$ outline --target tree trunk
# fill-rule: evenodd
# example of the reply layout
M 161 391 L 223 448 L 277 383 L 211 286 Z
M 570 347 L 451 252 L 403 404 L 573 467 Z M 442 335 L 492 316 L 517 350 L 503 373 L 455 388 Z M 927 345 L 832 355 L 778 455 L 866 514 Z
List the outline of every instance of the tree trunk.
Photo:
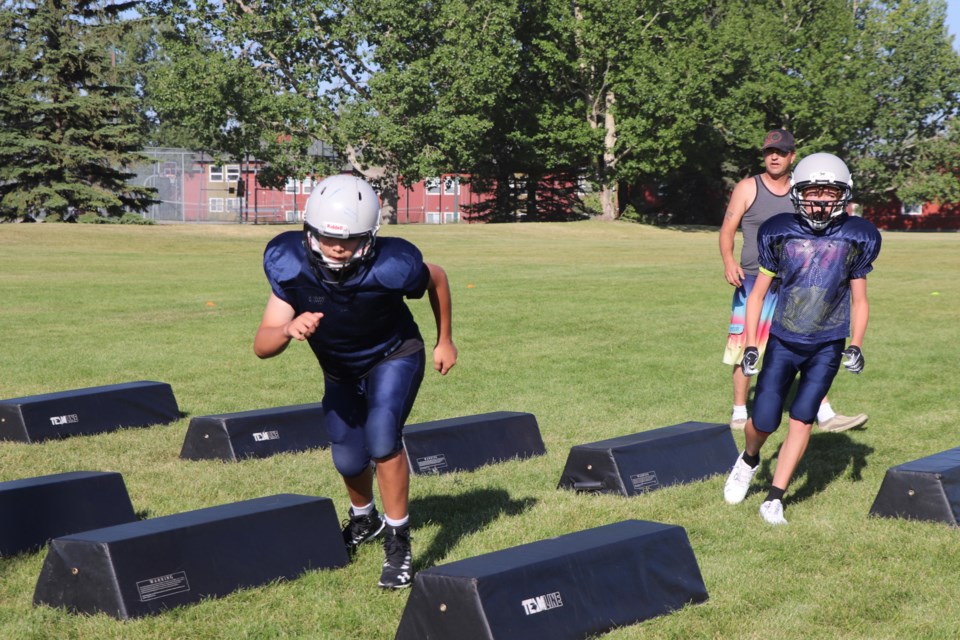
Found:
M 603 183 L 600 187 L 600 197 L 602 213 L 600 220 L 611 221 L 617 219 L 619 215 L 618 197 L 616 183 L 611 184 Z
M 600 190 L 600 195 L 602 212 L 601 219 L 611 221 L 620 217 L 617 184 L 613 170 L 616 163 L 615 148 L 617 141 L 616 121 L 613 109 L 615 101 L 615 95 L 612 90 L 608 90 L 605 95 L 604 104 L 604 127 L 605 131 L 601 173 L 603 180 Z
M 391 181 L 384 181 L 380 183 L 380 192 L 381 208 L 380 212 L 381 218 L 381 224 L 397 224 L 397 215 L 399 196 L 398 182 L 395 180 Z
M 541 219 L 538 209 L 538 189 L 540 178 L 533 175 L 527 175 L 525 211 L 526 215 L 526 221 L 537 221 Z
M 399 198 L 399 177 L 386 166 L 362 167 L 356 149 L 350 144 L 346 150 L 347 159 L 353 168 L 379 192 L 381 204 L 380 214 L 381 224 L 396 224 Z

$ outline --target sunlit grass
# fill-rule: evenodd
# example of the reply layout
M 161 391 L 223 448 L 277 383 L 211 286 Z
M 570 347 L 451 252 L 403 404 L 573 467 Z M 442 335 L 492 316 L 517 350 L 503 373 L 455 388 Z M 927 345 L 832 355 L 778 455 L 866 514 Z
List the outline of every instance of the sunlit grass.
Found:
M 555 489 L 570 446 L 692 420 L 725 423 L 731 405 L 730 370 L 721 363 L 731 290 L 723 279 L 715 230 L 667 230 L 624 224 L 589 223 L 386 227 L 382 233 L 407 237 L 448 271 L 454 296 L 454 330 L 461 361 L 446 378 L 429 371 L 410 423 L 500 410 L 532 412 L 538 419 L 548 455 L 445 476 L 415 478 L 411 491 L 418 569 L 633 517 L 685 526 L 711 597 L 707 603 L 609 634 L 610 638 L 949 638 L 956 636 L 955 595 L 960 587 L 959 531 L 944 525 L 869 518 L 867 514 L 887 467 L 958 446 L 958 318 L 960 314 L 960 234 L 885 234 L 883 251 L 869 280 L 871 321 L 864 347 L 867 365 L 863 376 L 838 375 L 831 398 L 842 413 L 869 412 L 867 430 L 815 436 L 787 498 L 789 527 L 764 527 L 756 512 L 763 494 L 754 493 L 737 508 L 722 503 L 720 477 L 632 498 L 581 495 Z M 265 242 L 285 227 L 0 225 L 0 399 L 143 379 L 171 383 L 185 419 L 168 425 L 34 444 L 0 442 L 0 481 L 77 470 L 121 471 L 137 511 L 152 517 L 281 492 L 330 496 L 343 516 L 347 499 L 326 450 L 235 463 L 189 462 L 178 459 L 189 417 L 320 401 L 320 371 L 306 345 L 296 344 L 275 360 L 259 361 L 250 346 L 268 290 L 260 265 Z M 105 616 L 76 616 L 30 604 L 45 552 L 0 559 L 0 638 L 392 638 L 408 595 L 377 590 L 381 551 L 370 546 L 343 570 L 314 573 L 124 624 Z M 425 300 L 410 302 L 428 343 L 435 337 L 429 306 Z M 764 449 L 766 475 L 781 432 Z

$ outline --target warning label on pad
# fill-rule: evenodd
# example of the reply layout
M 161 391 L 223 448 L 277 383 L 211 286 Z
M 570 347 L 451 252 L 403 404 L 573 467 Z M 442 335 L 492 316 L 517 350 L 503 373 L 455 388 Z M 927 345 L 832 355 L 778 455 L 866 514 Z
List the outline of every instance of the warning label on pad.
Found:
M 157 577 L 137 582 L 137 587 L 141 602 L 146 602 L 151 600 L 166 597 L 177 593 L 188 592 L 190 589 L 185 571 L 175 573 Z
M 632 475 L 630 477 L 635 492 L 641 493 L 653 490 L 659 486 L 659 482 L 655 471 L 649 471 L 643 473 Z
M 423 473 L 432 472 L 438 472 L 448 467 L 447 462 L 444 454 L 443 453 L 417 458 L 417 463 L 419 471 Z

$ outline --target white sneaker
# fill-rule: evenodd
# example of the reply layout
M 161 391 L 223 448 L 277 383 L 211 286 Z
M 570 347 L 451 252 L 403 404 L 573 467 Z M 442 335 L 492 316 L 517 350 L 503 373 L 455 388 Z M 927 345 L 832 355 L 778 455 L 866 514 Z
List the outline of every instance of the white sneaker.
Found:
M 761 517 L 768 523 L 772 525 L 783 525 L 788 523 L 783 514 L 783 506 L 779 498 L 771 501 L 765 501 L 760 507 L 759 512 Z
M 868 415 L 862 413 L 855 416 L 849 417 L 839 414 L 835 414 L 833 418 L 822 422 L 818 422 L 819 430 L 826 432 L 840 432 L 859 427 L 866 423 L 868 419 Z
M 750 467 L 747 463 L 742 460 L 742 452 L 738 457 L 724 486 L 724 497 L 726 502 L 730 504 L 737 504 L 741 502 L 745 499 L 751 481 L 759 466 L 755 467 Z

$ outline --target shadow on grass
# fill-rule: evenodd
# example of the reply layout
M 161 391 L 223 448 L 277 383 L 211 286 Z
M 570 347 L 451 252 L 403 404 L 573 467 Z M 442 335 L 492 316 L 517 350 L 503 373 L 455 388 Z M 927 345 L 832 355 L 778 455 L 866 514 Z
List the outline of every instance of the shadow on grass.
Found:
M 813 432 L 807 448 L 790 483 L 786 496 L 787 502 L 798 503 L 810 498 L 822 491 L 836 479 L 844 475 L 849 467 L 848 476 L 853 482 L 862 481 L 862 471 L 867 465 L 867 457 L 874 451 L 872 447 L 856 442 L 846 433 L 819 433 Z M 762 461 L 754 485 L 759 481 L 766 491 L 772 481 L 777 453 Z M 761 491 L 755 488 L 750 493 Z
M 530 497 L 514 500 L 507 491 L 500 489 L 479 489 L 456 495 L 441 495 L 418 498 L 411 501 L 410 512 L 415 513 L 418 521 L 425 523 L 430 522 L 440 525 L 440 530 L 427 549 L 417 551 L 414 555 L 415 570 L 422 570 L 438 563 L 465 537 L 484 528 L 501 515 L 516 516 L 536 505 L 537 499 Z

